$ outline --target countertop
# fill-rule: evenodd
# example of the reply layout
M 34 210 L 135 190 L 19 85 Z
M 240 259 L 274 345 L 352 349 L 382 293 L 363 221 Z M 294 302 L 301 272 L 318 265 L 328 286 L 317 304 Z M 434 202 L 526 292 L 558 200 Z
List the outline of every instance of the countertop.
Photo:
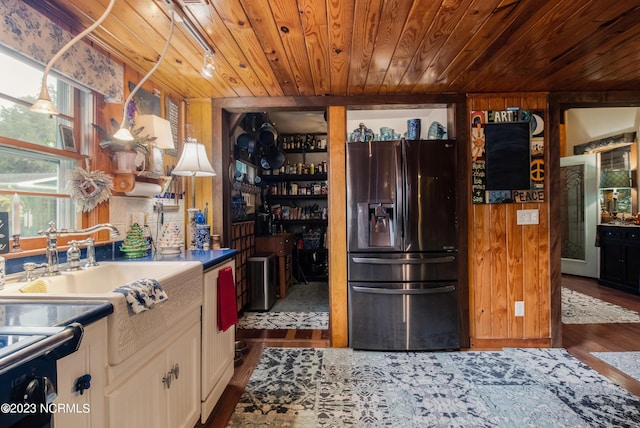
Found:
M 75 348 L 75 343 L 80 341 L 82 331 L 78 325 L 85 326 L 112 313 L 113 309 L 112 304 L 106 301 L 80 301 L 30 300 L 0 299 L 0 373 L 4 373 L 22 362 L 30 360 L 64 345 L 76 336 L 75 342 L 70 349 L 65 350 L 66 353 L 73 352 Z
M 9 366 L 16 363 L 15 358 L 18 354 L 25 355 L 30 359 L 39 351 L 39 343 L 52 339 L 56 336 L 62 335 L 67 327 L 76 323 L 85 326 L 114 312 L 112 304 L 106 301 L 99 301 L 28 299 L 0 299 L 0 371 L 7 370 Z M 179 253 L 166 255 L 152 251 L 146 256 L 141 258 L 126 258 L 118 256 L 114 257 L 112 261 L 196 261 L 201 263 L 205 271 L 235 256 L 237 252 L 235 249 L 221 249 L 219 250 L 183 250 Z M 32 348 L 34 353 L 29 353 Z
M 7 328 L 26 327 L 50 327 L 65 326 L 75 322 L 86 326 L 97 320 L 113 313 L 113 306 L 109 301 L 86 300 L 62 300 L 30 299 L 26 298 L 22 300 L 14 299 L 0 299 L 0 333 Z
M 233 257 L 237 254 L 237 250 L 233 249 L 220 249 L 216 250 L 183 250 L 179 253 L 166 255 L 151 250 L 147 256 L 139 258 L 127 258 L 116 256 L 113 261 L 197 261 L 202 263 L 205 271 Z

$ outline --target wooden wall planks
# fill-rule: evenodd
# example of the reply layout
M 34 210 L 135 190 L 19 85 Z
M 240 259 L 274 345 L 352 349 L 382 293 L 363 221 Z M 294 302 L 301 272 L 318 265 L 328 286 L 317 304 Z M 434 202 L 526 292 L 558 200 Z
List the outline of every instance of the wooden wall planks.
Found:
M 329 171 L 328 182 L 330 191 L 329 192 L 328 205 L 330 224 L 327 230 L 329 249 L 329 300 L 330 306 L 329 311 L 331 343 L 331 347 L 348 347 L 347 280 L 347 245 L 346 238 L 347 234 L 346 211 L 346 167 L 345 163 L 346 151 L 344 140 L 346 133 L 346 123 L 347 109 L 343 106 L 332 106 L 327 109 L 329 129 L 328 141 Z
M 551 331 L 550 317 L 549 232 L 549 218 L 548 202 L 519 204 L 471 204 L 469 199 L 469 275 L 471 348 L 521 345 L 549 346 Z M 468 113 L 474 110 L 503 110 L 509 107 L 519 107 L 523 109 L 547 110 L 547 94 L 501 94 L 469 95 L 468 100 Z M 539 209 L 539 225 L 517 225 L 517 211 L 522 209 Z M 525 309 L 523 317 L 515 317 L 515 301 L 524 301 Z M 549 132 L 545 132 L 545 152 L 548 151 Z M 548 201 L 548 189 L 545 196 Z

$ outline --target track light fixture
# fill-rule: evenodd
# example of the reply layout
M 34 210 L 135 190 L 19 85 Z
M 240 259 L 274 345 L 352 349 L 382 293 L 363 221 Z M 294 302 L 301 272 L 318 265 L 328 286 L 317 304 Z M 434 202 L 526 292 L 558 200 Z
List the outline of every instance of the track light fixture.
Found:
M 201 75 L 206 79 L 212 78 L 215 70 L 213 52 L 206 50 L 203 59 L 203 67 L 201 71 Z

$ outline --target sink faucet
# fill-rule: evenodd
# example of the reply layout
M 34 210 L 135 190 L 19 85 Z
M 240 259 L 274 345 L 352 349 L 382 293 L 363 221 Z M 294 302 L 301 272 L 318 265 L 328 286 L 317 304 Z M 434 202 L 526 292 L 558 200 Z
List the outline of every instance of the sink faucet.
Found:
M 57 240 L 59 236 L 80 235 L 87 235 L 101 230 L 108 229 L 111 231 L 111 238 L 119 237 L 119 230 L 113 225 L 108 223 L 98 224 L 87 228 L 74 230 L 75 229 L 56 229 L 55 221 L 49 222 L 49 228 L 45 230 L 40 230 L 38 234 L 47 238 L 47 244 L 45 256 L 46 258 L 46 270 L 43 276 L 53 276 L 59 274 L 58 263 Z M 93 260 L 88 260 L 88 265 L 95 266 L 95 256 L 93 250 L 93 242 L 87 242 L 91 248 L 88 248 L 88 259 L 93 255 Z
M 87 251 L 87 260 L 83 267 L 86 268 L 95 266 L 99 266 L 95 258 L 95 247 L 93 238 L 87 238 L 81 241 L 73 240 L 69 242 L 70 247 L 67 251 L 67 261 L 69 266 L 68 269 L 70 271 L 81 270 L 80 261 L 80 252 L 79 245 L 86 245 Z

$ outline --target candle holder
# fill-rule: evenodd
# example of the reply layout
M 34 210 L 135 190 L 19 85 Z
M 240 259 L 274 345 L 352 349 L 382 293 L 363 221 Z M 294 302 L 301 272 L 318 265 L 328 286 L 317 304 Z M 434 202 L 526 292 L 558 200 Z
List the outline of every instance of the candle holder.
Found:
M 13 241 L 11 252 L 21 252 L 23 251 L 20 245 L 19 238 L 20 240 L 20 234 L 14 234 L 12 235 Z

